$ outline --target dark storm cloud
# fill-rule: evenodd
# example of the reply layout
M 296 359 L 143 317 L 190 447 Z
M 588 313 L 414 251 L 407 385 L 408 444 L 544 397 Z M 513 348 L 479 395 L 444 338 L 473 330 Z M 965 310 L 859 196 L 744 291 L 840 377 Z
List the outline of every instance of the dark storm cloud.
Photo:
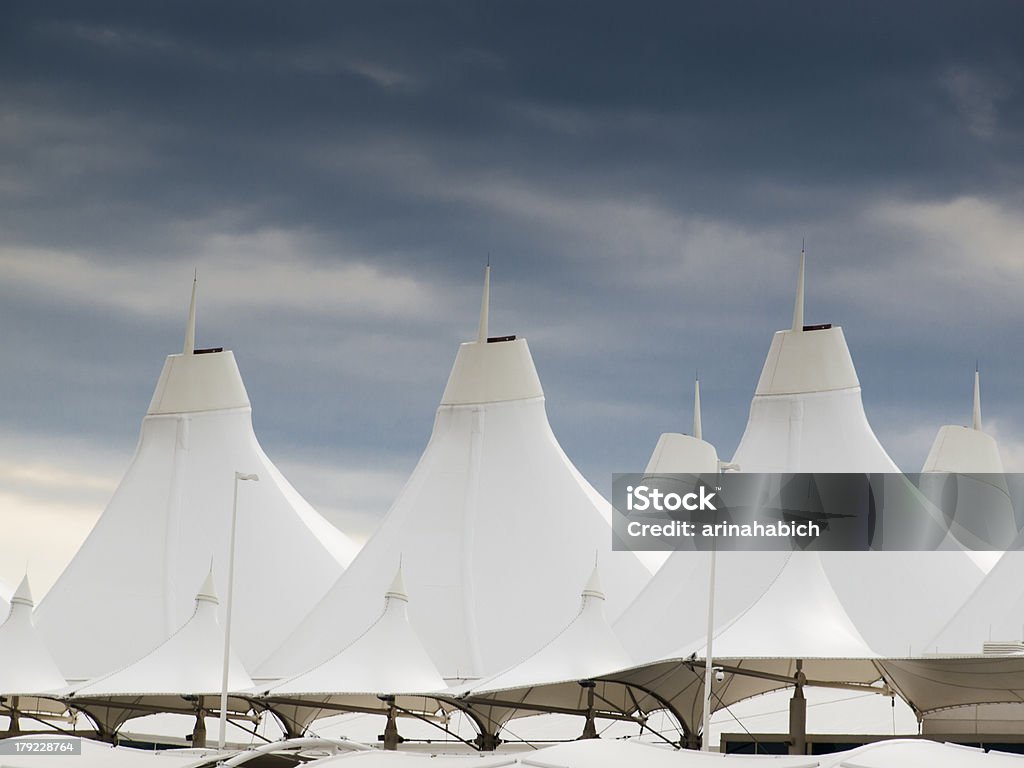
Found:
M 535 3 L 123 3 L 9 5 L 0 32 L 0 256 L 17 277 L 2 289 L 3 350 L 19 363 L 0 414 L 11 431 L 84 433 L 109 442 L 131 442 L 164 354 L 178 348 L 192 264 L 204 275 L 200 335 L 235 348 L 256 409 L 256 425 L 272 455 L 314 456 L 318 462 L 409 465 L 425 441 L 456 342 L 473 335 L 481 261 L 494 252 L 493 330 L 530 336 L 557 435 L 590 479 L 605 490 L 608 473 L 641 467 L 661 430 L 686 429 L 694 369 L 704 377 L 705 433 L 727 458 L 737 442 L 771 331 L 788 325 L 798 239 L 807 234 L 811 253 L 808 316 L 845 324 L 872 420 L 894 442 L 915 425 L 956 420 L 965 370 L 982 355 L 995 411 L 1024 431 L 1012 390 L 1024 373 L 1013 355 L 980 354 L 993 330 L 1024 321 L 1013 295 L 1024 281 L 1019 271 L 984 259 L 1012 251 L 1024 169 L 1024 65 L 1019 38 L 1024 9 L 1013 3 Z M 956 271 L 965 231 L 994 222 L 1005 235 L 978 257 L 996 281 Z M 931 438 L 895 456 L 916 470 Z M 67 266 L 39 274 L 25 265 L 35 259 Z
M 380 166 L 426 156 L 440 174 L 526 180 L 566 194 L 654 195 L 684 209 L 749 220 L 828 212 L 815 192 L 822 186 L 848 194 L 906 189 L 920 195 L 959 194 L 1020 178 L 1000 179 L 1008 142 L 1003 122 L 1020 125 L 1019 7 L 903 4 L 896 9 L 852 3 L 738 3 L 623 7 L 590 3 L 322 4 L 127 4 L 71 5 L 48 14 L 28 7 L 10 21 L 2 54 L 8 103 L 28 110 L 26 130 L 43 121 L 42 146 L 9 160 L 34 177 L 45 154 L 78 148 L 86 155 L 57 170 L 44 191 L 50 207 L 80 209 L 83 195 L 96 195 L 120 211 L 196 218 L 212 209 L 239 208 L 263 224 L 330 226 L 377 244 L 401 245 L 415 232 L 429 244 L 472 243 L 513 234 L 489 221 L 451 223 L 460 207 L 427 194 L 410 195 L 401 174 L 380 173 Z M 810 194 L 788 205 L 755 182 L 808 187 Z M 53 148 L 64 130 L 70 146 Z

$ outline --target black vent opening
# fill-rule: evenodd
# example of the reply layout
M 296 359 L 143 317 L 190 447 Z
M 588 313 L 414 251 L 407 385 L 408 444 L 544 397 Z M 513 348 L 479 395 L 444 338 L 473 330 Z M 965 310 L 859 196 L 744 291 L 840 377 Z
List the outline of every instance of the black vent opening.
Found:
M 194 349 L 192 353 L 197 355 L 202 354 L 219 353 L 223 351 L 223 347 L 217 347 L 213 348 Z
M 516 339 L 516 335 L 510 335 L 506 336 L 489 337 L 487 340 L 487 343 L 498 343 L 512 341 Z
M 824 323 L 826 324 L 803 325 L 803 331 L 810 331 L 823 330 L 832 328 L 832 323 Z

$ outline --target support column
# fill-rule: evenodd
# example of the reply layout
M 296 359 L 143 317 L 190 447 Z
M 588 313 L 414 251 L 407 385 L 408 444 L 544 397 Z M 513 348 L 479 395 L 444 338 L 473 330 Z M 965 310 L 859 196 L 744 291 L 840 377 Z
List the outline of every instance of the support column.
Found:
M 494 752 L 503 741 L 497 735 L 482 730 L 478 735 L 475 740 L 478 747 L 482 752 Z
M 20 717 L 18 709 L 19 703 L 19 697 L 15 696 L 11 698 L 10 706 L 11 706 L 9 718 L 10 722 L 9 731 L 10 735 L 15 736 L 20 734 Z
M 790 747 L 789 754 L 794 755 L 806 755 L 806 701 L 803 690 L 806 680 L 806 676 L 802 670 L 802 660 L 796 660 L 797 671 L 795 678 L 796 682 L 793 696 L 790 703 L 789 733 L 790 737 Z
M 587 692 L 587 710 L 586 719 L 583 731 L 579 739 L 594 739 L 599 738 L 596 728 L 594 713 L 594 690 L 596 686 L 595 682 L 591 680 L 586 680 L 579 683 Z
M 196 717 L 191 742 L 193 747 L 198 748 L 206 748 L 207 744 L 207 730 L 205 720 L 205 712 L 200 705 L 196 711 Z
M 379 737 L 383 744 L 383 749 L 392 751 L 397 750 L 399 744 L 405 740 L 398 734 L 397 723 L 397 713 L 393 703 L 388 707 L 387 721 L 383 735 Z

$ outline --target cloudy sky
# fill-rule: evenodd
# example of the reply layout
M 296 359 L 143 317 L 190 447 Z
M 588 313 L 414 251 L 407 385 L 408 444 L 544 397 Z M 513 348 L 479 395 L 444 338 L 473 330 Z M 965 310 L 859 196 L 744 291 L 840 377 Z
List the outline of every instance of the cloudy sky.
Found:
M 701 375 L 705 434 L 727 458 L 738 442 L 771 333 L 789 325 L 800 239 L 809 251 L 807 321 L 842 324 L 859 370 L 868 416 L 884 445 L 905 470 L 918 470 L 939 425 L 968 422 L 974 360 L 982 366 L 986 427 L 999 436 L 1008 466 L 1024 470 L 1021 333 L 1024 328 L 1024 8 L 1017 3 L 717 2 L 713 3 L 475 2 L 8 3 L 0 27 L 0 348 L 6 361 L 0 388 L 0 580 L 16 581 L 26 566 L 44 590 L 93 523 L 129 460 L 165 354 L 180 351 L 193 269 L 201 275 L 198 344 L 234 349 L 253 403 L 256 428 L 265 449 L 315 506 L 359 538 L 382 516 L 424 446 L 457 344 L 475 335 L 482 268 L 489 252 L 493 266 L 491 331 L 527 336 L 546 390 L 550 420 L 566 451 L 593 484 L 607 493 L 612 472 L 642 468 L 660 432 L 687 429 L 694 372 Z

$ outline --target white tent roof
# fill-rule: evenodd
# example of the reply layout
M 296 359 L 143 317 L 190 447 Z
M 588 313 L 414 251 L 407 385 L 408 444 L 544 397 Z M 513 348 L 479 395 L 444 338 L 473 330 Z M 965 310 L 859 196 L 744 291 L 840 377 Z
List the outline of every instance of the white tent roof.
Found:
M 12 598 L 6 620 L 0 626 L 0 694 L 35 694 L 64 688 L 66 683 L 35 628 L 32 614 L 34 605 L 27 574 Z
M 633 602 L 614 623 L 615 630 L 632 656 L 640 662 L 667 657 L 683 646 L 697 641 L 706 634 L 706 602 L 709 591 L 710 553 L 706 551 L 681 551 L 673 553 Z M 789 552 L 753 551 L 749 552 L 722 552 L 717 554 L 715 612 L 719 628 L 754 604 L 789 559 Z
M 365 585 L 385 583 L 396 553 L 402 553 L 405 579 L 415 597 L 409 608 L 411 620 L 429 653 L 446 678 L 477 678 L 513 665 L 556 633 L 574 609 L 575 595 L 563 587 L 587 568 L 598 550 L 609 578 L 609 610 L 614 615 L 628 603 L 651 574 L 631 552 L 611 552 L 610 506 L 578 472 L 559 445 L 548 423 L 542 389 L 525 339 L 486 339 L 486 310 L 477 341 L 462 343 L 437 412 L 431 438 L 418 464 L 382 524 L 329 593 L 259 671 L 269 677 L 292 674 L 322 661 L 324 636 L 347 642 L 378 613 L 377 598 Z
M 922 469 L 921 488 L 930 498 L 943 501 L 950 528 L 950 538 L 956 545 L 976 550 L 971 556 L 988 572 L 1001 555 L 997 550 L 1006 548 L 1017 535 L 1017 523 L 997 442 L 992 436 L 982 431 L 980 386 L 980 373 L 976 369 L 974 377 L 973 413 L 971 426 L 945 425 L 940 428 Z
M 698 379 L 695 383 L 694 397 L 693 430 L 691 435 L 676 433 L 662 433 L 645 469 L 644 475 L 654 475 L 681 471 L 677 467 L 686 467 L 686 472 L 694 474 L 714 473 L 719 471 L 720 463 L 715 447 L 702 439 L 702 421 L 700 399 L 700 385 Z
M 77 698 L 91 698 L 113 696 L 140 696 L 170 694 L 207 694 L 219 692 L 222 686 L 224 633 L 218 621 L 217 610 L 219 602 L 215 591 L 212 570 L 195 596 L 195 605 L 192 617 L 163 643 L 133 663 L 122 669 L 75 687 L 73 696 Z M 232 650 L 230 655 L 228 685 L 230 691 L 242 691 L 252 687 L 253 683 L 242 664 Z
M 897 468 L 874 435 L 864 412 L 859 381 L 841 328 L 830 326 L 803 326 L 805 256 L 802 251 L 793 328 L 775 333 L 752 401 L 747 425 L 733 458 L 743 472 L 898 472 Z
M 870 659 L 877 656 L 861 635 L 832 586 L 819 558 L 808 553 L 795 552 L 762 596 L 741 614 L 715 633 L 712 646 L 714 658 L 743 658 L 774 657 L 790 659 L 824 657 Z M 683 657 L 695 652 L 702 657 L 705 653 L 705 643 L 701 641 L 692 646 L 684 648 L 671 656 Z
M 156 712 L 194 715 L 219 710 L 219 693 L 222 687 L 225 637 L 217 616 L 218 600 L 211 571 L 196 596 L 193 615 L 165 641 L 126 667 L 80 685 L 74 686 L 70 699 L 71 706 L 87 713 L 103 734 L 113 734 L 128 720 Z M 252 689 L 253 682 L 232 648 L 229 652 L 228 687 L 232 693 Z M 247 713 L 252 707 L 245 697 L 229 696 L 228 712 Z
M 37 623 L 65 675 L 73 680 L 94 677 L 129 663 L 168 637 L 192 612 L 193 587 L 186 575 L 204 571 L 213 558 L 221 591 L 225 590 L 235 471 L 259 474 L 259 482 L 242 483 L 239 490 L 234 617 L 236 648 L 248 666 L 257 663 L 282 641 L 339 575 L 356 550 L 352 542 L 320 516 L 285 479 L 262 450 L 253 431 L 251 406 L 231 351 L 194 352 L 194 292 L 185 352 L 167 358 L 141 431 L 135 455 L 116 492 L 84 544 L 40 605 Z M 267 605 L 274 605 L 274 622 L 264 620 Z
M 443 691 L 447 686 L 409 621 L 407 610 L 409 601 L 400 566 L 385 594 L 383 611 L 363 633 L 333 656 L 309 670 L 277 684 L 266 693 L 264 698 L 275 712 L 288 723 L 290 733 L 302 732 L 314 720 L 350 708 L 386 711 L 387 706 L 379 697 L 383 695 L 395 696 L 397 704 L 406 709 L 437 711 L 438 702 L 416 695 Z
M 730 755 L 726 758 L 720 755 L 685 750 L 681 751 L 631 740 L 589 739 L 548 746 L 526 752 L 467 756 L 409 754 L 411 753 L 375 751 L 325 759 L 310 764 L 317 767 L 350 768 L 455 768 L 459 766 L 472 766 L 476 768 L 599 768 L 621 768 L 625 766 L 642 766 L 646 768 L 704 768 L 708 766 L 739 768 L 762 766 L 769 768 L 818 768 L 820 758 Z
M 971 426 L 948 425 L 941 427 L 925 461 L 922 472 L 974 473 L 978 474 L 993 473 L 1003 474 L 1004 470 L 997 442 L 993 437 L 982 431 L 980 383 L 980 372 L 975 370 L 972 418 Z
M 423 754 L 367 750 L 323 758 L 307 764 L 319 768 L 453 768 L 470 765 L 476 768 L 503 768 L 509 766 L 528 768 L 616 768 L 639 765 L 649 768 L 756 768 L 760 766 L 768 768 L 1016 768 L 1021 763 L 1021 756 L 919 739 L 897 739 L 877 742 L 838 753 L 811 756 L 723 755 L 685 750 L 680 751 L 637 741 L 592 739 L 559 744 L 516 754 L 472 755 Z M 211 758 L 197 759 L 194 752 L 166 751 L 156 753 L 82 740 L 82 756 L 75 757 L 75 765 L 81 768 L 107 768 L 111 766 L 173 766 L 208 765 Z M 5 762 L 14 768 L 60 768 L 67 765 L 67 756 L 27 753 L 23 756 L 5 755 Z M 49 738 L 53 736 L 25 736 L 18 741 Z M 259 754 L 243 753 L 242 760 Z M 273 749 L 272 744 L 260 750 Z
M 313 668 L 275 686 L 268 692 L 268 696 L 332 693 L 359 693 L 380 694 L 437 692 L 447 686 L 410 623 L 407 612 L 409 601 L 400 567 L 385 595 L 383 612 L 358 638 L 327 660 Z
M 1014 768 L 1022 763 L 1020 756 L 918 739 L 900 739 L 877 742 L 838 753 L 810 756 L 724 755 L 686 750 L 677 751 L 632 740 L 625 741 L 593 739 L 560 744 L 516 755 L 509 754 L 481 757 L 421 755 L 376 751 L 322 759 L 311 764 L 317 768 L 328 766 L 335 768 L 389 768 L 393 766 L 449 768 L 470 764 L 477 768 L 498 768 L 504 766 L 579 768 L 619 768 L 623 766 L 644 766 L 650 768 L 756 768 L 760 766 L 767 768 Z
M 851 552 L 793 553 L 780 576 L 781 553 L 720 553 L 716 582 L 716 626 L 721 628 L 765 595 L 792 590 L 787 599 L 765 603 L 774 610 L 790 602 L 810 612 L 840 610 L 857 634 L 877 653 L 903 656 L 916 647 L 918 652 L 980 581 L 982 573 L 964 551 L 944 552 Z M 879 444 L 864 415 L 859 383 L 841 328 L 803 329 L 804 257 L 802 253 L 792 330 L 776 332 L 752 402 L 747 429 L 733 459 L 742 472 L 837 472 L 892 473 L 877 481 L 883 495 L 915 493 Z M 706 606 L 708 587 L 707 553 L 675 552 L 615 626 L 632 653 L 642 659 L 672 653 L 657 636 L 671 629 L 678 648 L 685 643 L 703 645 L 705 613 L 692 610 L 693 601 Z M 772 655 L 772 626 L 783 618 L 758 609 L 752 615 L 760 618 L 750 637 L 763 643 L 763 651 L 748 647 L 753 656 Z M 791 569 L 795 575 L 813 571 L 820 584 L 785 574 Z M 679 464 L 674 472 L 693 472 L 688 465 Z M 830 655 L 824 649 L 810 655 Z
M 881 482 L 884 495 L 915 493 L 878 442 L 864 414 L 859 383 L 841 328 L 802 329 L 804 260 L 802 253 L 794 325 L 792 330 L 776 332 L 752 404 L 747 429 L 733 459 L 743 472 L 841 472 L 892 473 Z M 982 572 L 963 551 L 937 552 L 824 552 L 817 554 L 796 553 L 788 568 L 803 558 L 819 558 L 843 609 L 872 648 L 884 655 L 901 655 L 923 648 L 924 643 L 981 580 Z
M 1024 552 L 1016 548 L 1005 553 L 977 588 L 927 644 L 925 650 L 940 653 L 981 653 L 985 642 L 1024 642 Z
M 473 686 L 469 694 L 476 696 L 491 692 L 527 688 L 556 682 L 585 680 L 610 671 L 631 666 L 633 661 L 612 629 L 605 615 L 605 597 L 596 566 L 582 591 L 579 611 L 570 623 L 539 650 L 516 665 Z
M 1024 654 L 1003 656 L 941 657 L 887 660 L 879 663 L 891 684 L 918 712 L 925 713 L 988 704 L 1011 704 L 1017 706 L 1016 723 L 1011 730 L 1018 733 L 1022 731 L 1020 716 L 1024 702 Z
M 794 552 L 758 600 L 715 633 L 712 648 L 713 663 L 730 671 L 723 682 L 715 684 L 712 708 L 716 709 L 790 684 L 780 678 L 793 679 L 800 659 L 808 679 L 829 683 L 871 684 L 881 676 L 874 663 L 877 655 L 861 635 L 827 577 L 819 558 L 814 553 Z M 703 660 L 708 654 L 703 637 L 648 665 L 605 675 L 601 679 L 639 685 L 671 703 L 692 729 L 699 725 L 702 710 Z M 733 564 L 743 567 L 737 556 L 763 553 L 730 552 Z M 686 666 L 689 659 L 699 660 L 699 666 Z M 747 670 L 754 675 L 730 673 L 734 670 Z M 697 601 L 695 614 L 702 614 Z M 757 673 L 770 675 L 762 679 Z

